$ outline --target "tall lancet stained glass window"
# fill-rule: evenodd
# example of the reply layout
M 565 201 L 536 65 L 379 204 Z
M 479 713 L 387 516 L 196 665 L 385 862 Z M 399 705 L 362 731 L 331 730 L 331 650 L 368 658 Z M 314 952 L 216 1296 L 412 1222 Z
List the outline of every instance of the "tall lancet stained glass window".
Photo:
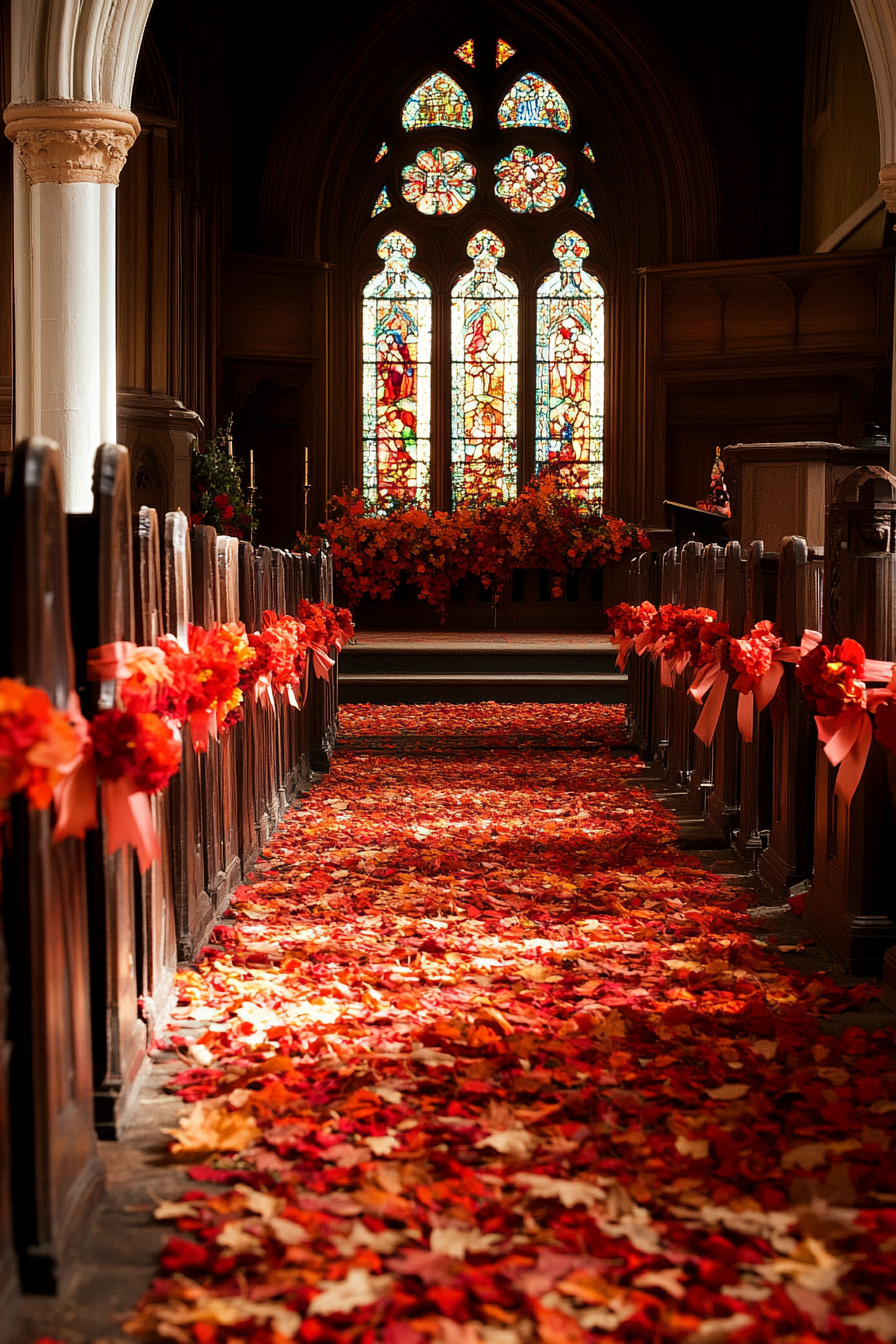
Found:
M 431 293 L 428 284 L 409 267 L 417 249 L 410 239 L 395 230 L 384 237 L 377 250 L 385 266 L 366 286 L 363 293 L 363 480 L 365 497 L 375 502 L 405 501 L 429 507 L 432 312 Z
M 536 464 L 538 468 L 549 462 L 556 462 L 568 487 L 593 499 L 600 498 L 603 490 L 604 296 L 600 282 L 583 267 L 590 248 L 580 235 L 570 230 L 558 239 L 553 250 L 560 269 L 547 276 L 537 293 L 536 332 Z
M 516 282 L 500 271 L 498 264 L 505 253 L 504 243 L 490 230 L 481 230 L 470 241 L 466 250 L 473 261 L 473 270 L 459 278 L 452 291 L 451 334 L 452 366 L 451 446 L 452 491 L 454 505 L 485 499 L 502 500 L 515 496 L 517 479 L 518 301 Z

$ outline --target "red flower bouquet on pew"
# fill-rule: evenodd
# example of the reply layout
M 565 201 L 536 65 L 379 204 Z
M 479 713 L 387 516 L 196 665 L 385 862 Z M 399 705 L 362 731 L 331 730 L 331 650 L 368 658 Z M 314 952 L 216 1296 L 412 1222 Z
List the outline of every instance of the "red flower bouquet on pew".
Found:
M 26 794 L 29 805 L 40 810 L 48 807 L 55 787 L 78 754 L 79 739 L 66 714 L 55 709 L 44 689 L 27 686 L 12 678 L 0 678 L 0 813 L 6 810 L 13 795 L 22 792 Z

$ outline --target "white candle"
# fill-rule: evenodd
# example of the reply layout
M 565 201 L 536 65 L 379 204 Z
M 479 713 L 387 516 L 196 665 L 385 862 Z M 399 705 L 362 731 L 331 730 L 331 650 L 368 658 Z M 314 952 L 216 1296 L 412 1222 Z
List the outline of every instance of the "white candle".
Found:
M 309 481 L 309 449 L 307 445 L 305 447 L 305 458 L 304 481 L 304 485 L 308 487 Z
M 255 487 L 255 481 L 254 452 L 250 447 L 250 457 L 249 461 L 250 469 L 250 487 Z

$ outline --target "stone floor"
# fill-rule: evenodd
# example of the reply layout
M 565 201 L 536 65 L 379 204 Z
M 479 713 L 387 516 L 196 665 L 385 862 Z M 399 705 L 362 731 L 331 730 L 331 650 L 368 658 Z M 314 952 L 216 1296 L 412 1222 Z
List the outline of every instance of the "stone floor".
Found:
M 170 1054 L 160 1054 L 130 1125 L 120 1141 L 99 1144 L 107 1172 L 107 1193 L 94 1213 L 83 1240 L 83 1252 L 63 1295 L 58 1298 L 25 1297 L 18 1322 L 8 1331 L 9 1344 L 33 1344 L 44 1335 L 67 1344 L 123 1344 L 134 1339 L 121 1333 L 120 1324 L 154 1277 L 160 1247 L 170 1233 L 170 1225 L 153 1222 L 152 1210 L 158 1200 L 175 1198 L 183 1189 L 197 1187 L 187 1176 L 187 1167 L 173 1164 L 166 1158 L 167 1140 L 161 1130 L 174 1126 L 186 1109 L 179 1100 L 164 1093 L 165 1081 L 183 1068 L 186 1062 Z M 842 983 L 859 983 L 843 974 L 823 947 L 813 942 L 805 924 L 784 905 L 777 904 L 748 868 L 693 814 L 684 791 L 671 789 L 656 766 L 636 778 L 654 788 L 679 819 L 683 846 L 698 856 L 708 869 L 724 874 L 728 882 L 739 883 L 755 898 L 751 909 L 761 924 L 757 936 L 775 935 L 781 944 L 795 947 L 791 955 L 802 970 L 827 970 Z M 872 1029 L 894 1026 L 894 1015 L 873 1001 L 863 1011 L 830 1017 L 821 1028 L 836 1035 L 852 1024 Z M 514 636 L 487 636 L 505 640 Z

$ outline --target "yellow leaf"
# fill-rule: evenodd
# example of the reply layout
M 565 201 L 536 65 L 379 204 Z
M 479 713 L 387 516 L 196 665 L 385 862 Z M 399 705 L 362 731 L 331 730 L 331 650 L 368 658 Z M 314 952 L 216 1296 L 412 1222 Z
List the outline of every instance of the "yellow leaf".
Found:
M 217 1100 L 196 1102 L 189 1116 L 181 1119 L 177 1129 L 162 1130 L 176 1139 L 171 1148 L 172 1153 L 219 1151 L 242 1151 L 260 1139 L 261 1133 L 249 1110 L 229 1110 L 221 1107 Z

